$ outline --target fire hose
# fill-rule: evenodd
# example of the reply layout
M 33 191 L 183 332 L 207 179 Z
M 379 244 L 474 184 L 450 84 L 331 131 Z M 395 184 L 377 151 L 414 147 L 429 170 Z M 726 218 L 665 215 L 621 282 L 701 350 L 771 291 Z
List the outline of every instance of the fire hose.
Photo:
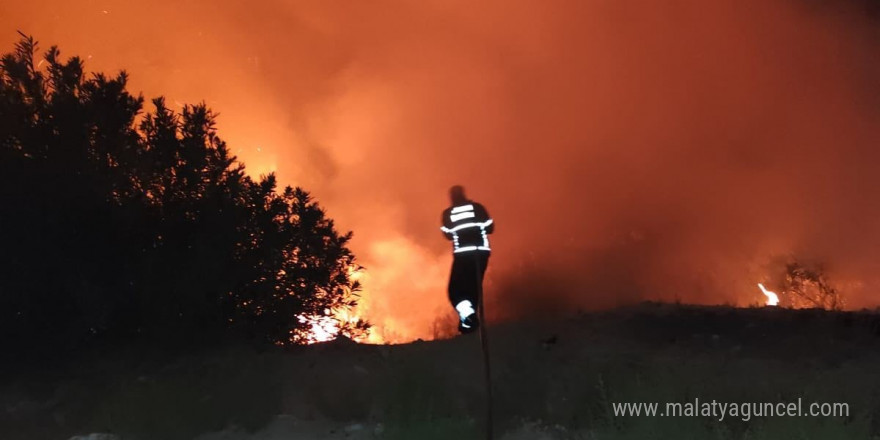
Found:
M 489 352 L 487 325 L 484 312 L 485 306 L 485 302 L 483 297 L 482 278 L 481 276 L 474 277 L 477 281 L 479 323 L 480 322 L 479 330 L 484 367 L 485 388 L 486 398 L 486 440 L 493 440 L 493 405 L 491 375 L 491 366 Z M 478 275 L 483 273 L 480 264 L 480 259 L 475 256 L 474 259 Z

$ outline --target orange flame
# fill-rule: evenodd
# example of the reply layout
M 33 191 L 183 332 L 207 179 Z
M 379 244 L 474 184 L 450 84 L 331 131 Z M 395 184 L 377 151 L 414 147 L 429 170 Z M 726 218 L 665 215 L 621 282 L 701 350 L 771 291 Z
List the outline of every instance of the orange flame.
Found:
M 382 344 L 386 342 L 379 333 L 370 329 L 366 332 L 360 332 L 356 334 L 350 334 L 345 330 L 347 325 L 355 326 L 360 321 L 364 320 L 363 307 L 359 305 L 351 309 L 346 308 L 330 309 L 325 309 L 322 314 L 301 314 L 296 316 L 299 323 L 308 325 L 307 329 L 291 332 L 290 342 L 301 344 L 311 344 L 331 341 L 342 335 L 360 343 Z M 350 280 L 362 283 L 365 275 L 362 269 L 356 265 L 351 265 L 348 269 Z M 360 295 L 363 299 L 364 294 Z

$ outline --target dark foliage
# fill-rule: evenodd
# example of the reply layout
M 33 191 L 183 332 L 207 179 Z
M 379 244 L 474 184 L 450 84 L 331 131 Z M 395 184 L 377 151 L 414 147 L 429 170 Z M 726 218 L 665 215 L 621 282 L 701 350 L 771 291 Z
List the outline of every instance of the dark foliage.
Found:
M 155 111 L 142 115 L 143 98 L 127 93 L 125 72 L 112 77 L 101 74 L 85 75 L 82 62 L 77 56 L 62 62 L 55 46 L 37 61 L 35 40 L 25 36 L 0 62 L 0 215 L 0 331 L 6 341 L 24 344 L 78 344 L 91 339 L 126 340 L 133 337 L 166 339 L 215 338 L 236 333 L 275 343 L 288 341 L 309 326 L 297 316 L 324 316 L 331 311 L 352 306 L 358 286 L 350 272 L 357 267 L 347 246 L 351 233 L 341 235 L 305 190 L 290 187 L 278 192 L 273 174 L 253 181 L 217 135 L 212 112 L 204 104 L 184 107 L 180 113 L 170 110 L 161 98 L 153 100 Z M 364 323 L 348 323 L 350 331 L 363 331 Z

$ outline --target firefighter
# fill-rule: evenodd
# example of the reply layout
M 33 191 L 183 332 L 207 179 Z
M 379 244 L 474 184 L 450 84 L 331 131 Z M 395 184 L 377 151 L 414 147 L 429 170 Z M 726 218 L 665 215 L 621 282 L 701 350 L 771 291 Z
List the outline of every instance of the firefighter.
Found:
M 468 199 L 462 186 L 457 185 L 450 188 L 449 193 L 452 205 L 443 212 L 441 229 L 447 239 L 453 242 L 453 261 L 448 288 L 449 299 L 459 316 L 459 332 L 464 333 L 471 333 L 479 327 L 477 310 L 481 305 L 482 282 L 487 267 L 490 251 L 488 236 L 494 229 L 493 221 L 484 207 L 480 204 Z

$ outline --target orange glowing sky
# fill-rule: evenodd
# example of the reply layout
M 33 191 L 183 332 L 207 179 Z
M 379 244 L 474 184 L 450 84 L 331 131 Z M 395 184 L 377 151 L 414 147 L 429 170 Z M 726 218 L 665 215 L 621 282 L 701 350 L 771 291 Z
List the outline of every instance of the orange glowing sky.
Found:
M 611 306 L 646 299 L 745 304 L 763 301 L 756 283 L 773 276 L 773 258 L 789 254 L 825 262 L 854 307 L 879 305 L 880 211 L 880 130 L 880 19 L 869 15 L 861 1 L 753 0 L 639 2 L 614 0 L 492 1 L 205 1 L 40 0 L 4 5 L 0 20 L 3 46 L 10 50 L 19 30 L 35 36 L 44 48 L 58 43 L 64 55 L 81 55 L 91 71 L 128 70 L 132 89 L 176 103 L 206 102 L 220 114 L 219 131 L 253 174 L 276 172 L 281 182 L 311 189 L 342 229 L 355 231 L 353 248 L 368 271 L 363 312 L 391 341 L 433 336 L 436 321 L 450 317 L 444 292 L 450 256 L 437 224 L 448 186 L 460 182 L 489 209 L 498 224 L 488 282 L 492 316 L 508 319 L 529 313 Z

